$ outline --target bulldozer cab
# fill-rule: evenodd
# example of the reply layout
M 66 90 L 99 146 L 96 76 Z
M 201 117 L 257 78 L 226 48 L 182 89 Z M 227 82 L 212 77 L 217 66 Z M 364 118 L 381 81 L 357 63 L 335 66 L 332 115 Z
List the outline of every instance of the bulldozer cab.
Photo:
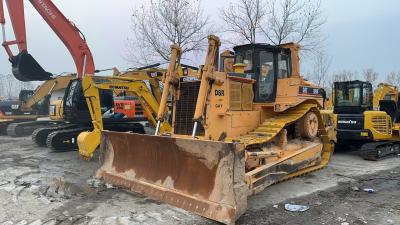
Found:
M 337 82 L 334 83 L 334 114 L 359 114 L 369 110 L 372 110 L 373 106 L 373 92 L 371 83 L 357 80 L 353 81 Z
M 263 103 L 264 102 L 274 102 L 276 97 L 277 89 L 277 80 L 290 77 L 292 68 L 290 60 L 291 58 L 291 54 L 290 49 L 264 44 L 250 44 L 246 45 L 238 46 L 234 47 L 235 55 L 235 64 L 244 64 L 244 77 L 256 80 L 255 87 L 254 85 L 255 102 Z

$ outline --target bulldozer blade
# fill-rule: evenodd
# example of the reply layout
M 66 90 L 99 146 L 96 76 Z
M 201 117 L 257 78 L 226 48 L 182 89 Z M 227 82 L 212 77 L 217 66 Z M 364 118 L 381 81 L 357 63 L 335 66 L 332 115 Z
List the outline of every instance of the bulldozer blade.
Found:
M 102 165 L 96 175 L 113 184 L 144 195 L 156 200 L 172 205 L 211 219 L 227 224 L 233 224 L 236 220 L 247 208 L 248 187 L 245 183 L 245 167 L 244 146 L 240 144 L 198 140 L 192 139 L 156 136 L 139 134 L 104 131 L 101 138 L 101 159 Z
M 21 81 L 41 81 L 48 80 L 52 79 L 52 74 L 48 72 L 46 72 L 34 58 L 26 51 L 22 51 L 11 59 L 12 66 L 12 70 L 13 74 L 16 78 L 17 79 Z

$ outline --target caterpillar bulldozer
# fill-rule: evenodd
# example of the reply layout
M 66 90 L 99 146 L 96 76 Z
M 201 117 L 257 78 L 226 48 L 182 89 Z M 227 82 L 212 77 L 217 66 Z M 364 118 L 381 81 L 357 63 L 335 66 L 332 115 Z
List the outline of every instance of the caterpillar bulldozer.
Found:
M 234 47 L 234 52 L 224 52 L 218 60 L 220 42 L 218 37 L 211 34 L 205 63 L 201 68 L 198 78 L 179 77 L 176 72 L 182 50 L 176 45 L 172 45 L 169 66 L 163 80 L 164 87 L 157 117 L 157 127 L 154 135 L 148 135 L 107 131 L 101 132 L 101 166 L 97 172 L 97 177 L 113 184 L 214 220 L 227 224 L 233 224 L 247 209 L 247 197 L 258 193 L 273 184 L 323 168 L 329 163 L 333 148 L 320 114 L 324 99 L 321 94 L 321 88 L 303 79 L 299 70 L 299 45 L 292 43 L 275 46 L 264 44 L 251 44 Z M 172 97 L 172 133 L 163 133 L 160 129 L 162 122 L 168 121 L 167 101 Z
M 47 117 L 52 114 L 52 111 L 54 111 L 54 104 L 50 101 L 52 93 L 59 92 L 63 93 L 66 88 L 71 80 L 74 79 L 73 75 L 67 75 L 63 76 L 59 76 L 46 81 L 36 89 L 32 95 L 28 98 L 23 101 L 20 107 L 22 111 L 26 111 L 30 109 L 39 103 L 42 109 L 39 113 L 38 117 Z M 50 116 L 50 119 L 39 119 L 35 118 L 30 121 L 25 121 L 21 122 L 20 119 L 25 118 L 20 116 L 18 120 L 15 120 L 7 126 L 6 133 L 7 131 L 7 135 L 14 137 L 18 137 L 31 135 L 34 130 L 43 127 L 52 127 L 58 125 L 62 122 L 60 117 L 54 117 Z
M 369 160 L 378 160 L 382 158 L 395 155 L 400 154 L 400 138 L 399 134 L 400 126 L 399 121 L 400 117 L 399 104 L 399 93 L 397 87 L 384 83 L 379 84 L 374 92 L 370 82 L 355 80 L 354 81 L 336 82 L 334 84 L 333 96 L 334 104 L 333 115 L 337 131 L 337 135 L 338 145 L 343 146 L 354 145 L 360 149 L 359 153 L 362 158 Z

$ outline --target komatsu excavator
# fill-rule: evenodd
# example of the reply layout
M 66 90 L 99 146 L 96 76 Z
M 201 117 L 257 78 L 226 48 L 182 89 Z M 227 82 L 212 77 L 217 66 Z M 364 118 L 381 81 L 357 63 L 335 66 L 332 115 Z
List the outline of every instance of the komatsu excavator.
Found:
M 75 77 L 72 75 L 65 75 L 63 76 L 59 76 L 46 81 L 36 89 L 34 93 L 31 97 L 24 101 L 20 108 L 23 110 L 29 109 L 33 106 L 39 102 L 45 99 L 49 100 L 53 92 L 64 92 L 67 87 L 69 83 Z M 31 135 L 34 130 L 41 127 L 50 127 L 55 126 L 62 123 L 60 116 L 56 119 L 52 118 L 51 120 L 48 119 L 20 122 L 17 120 L 9 124 L 7 128 L 7 135 L 14 137 L 17 137 Z M 52 110 L 50 110 L 49 101 L 46 101 L 44 108 L 48 109 L 46 113 L 42 113 L 41 117 L 45 116 L 48 117 Z
M 359 155 L 365 159 L 370 160 L 378 160 L 382 158 L 395 155 L 400 154 L 400 123 L 399 93 L 397 87 L 384 83 L 379 84 L 373 93 L 372 83 L 356 80 L 352 81 L 336 82 L 334 84 L 333 96 L 334 104 L 333 116 L 337 130 L 338 145 L 343 146 L 355 145 L 360 148 Z
M 177 76 L 176 69 L 181 51 L 178 46 L 173 45 L 168 70 L 164 78 L 164 87 L 157 117 L 158 123 L 155 135 L 147 135 L 106 131 L 102 132 L 100 149 L 102 165 L 96 174 L 108 182 L 148 196 L 153 199 L 173 205 L 226 224 L 232 224 L 245 212 L 247 205 L 247 197 L 260 192 L 272 184 L 317 170 L 327 166 L 333 150 L 331 141 L 328 136 L 320 114 L 323 103 L 321 88 L 303 79 L 299 72 L 299 46 L 292 43 L 275 46 L 264 44 L 251 44 L 234 47 L 234 54 L 226 54 L 221 57 L 221 66 L 218 72 L 218 57 L 220 42 L 217 36 L 210 36 L 207 56 L 198 79 Z M 167 101 L 171 96 L 173 100 L 172 117 L 172 134 L 163 134 L 160 129 L 162 122 L 167 121 Z
M 144 81 L 147 77 L 140 77 L 133 75 L 133 77 L 125 77 L 122 75 L 119 77 L 112 77 L 108 78 L 100 77 L 83 77 L 82 86 L 84 90 L 84 94 L 88 105 L 92 120 L 93 126 L 93 130 L 80 133 L 77 139 L 77 141 L 79 148 L 79 152 L 81 156 L 87 159 L 91 159 L 95 150 L 97 149 L 100 143 L 100 135 L 102 130 L 104 130 L 103 119 L 100 108 L 101 106 L 99 90 L 115 90 L 124 92 L 131 95 L 136 96 L 145 112 L 146 117 L 153 126 L 155 127 L 157 123 L 155 118 L 159 108 L 159 102 L 151 90 L 160 90 L 152 86 L 150 90 Z M 165 133 L 172 131 L 169 123 L 164 121 L 160 127 L 160 132 Z

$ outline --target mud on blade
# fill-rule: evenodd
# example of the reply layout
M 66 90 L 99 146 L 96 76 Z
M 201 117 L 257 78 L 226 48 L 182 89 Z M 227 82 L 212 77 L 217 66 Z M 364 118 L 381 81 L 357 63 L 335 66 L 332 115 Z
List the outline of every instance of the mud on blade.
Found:
M 153 199 L 164 202 L 217 221 L 228 224 L 232 224 L 246 210 L 248 189 L 244 181 L 245 169 L 244 153 L 243 146 L 237 144 L 177 138 L 155 136 L 127 133 L 104 131 L 102 133 L 101 150 L 102 166 L 99 170 L 97 175 L 107 181 L 114 184 L 145 195 Z

